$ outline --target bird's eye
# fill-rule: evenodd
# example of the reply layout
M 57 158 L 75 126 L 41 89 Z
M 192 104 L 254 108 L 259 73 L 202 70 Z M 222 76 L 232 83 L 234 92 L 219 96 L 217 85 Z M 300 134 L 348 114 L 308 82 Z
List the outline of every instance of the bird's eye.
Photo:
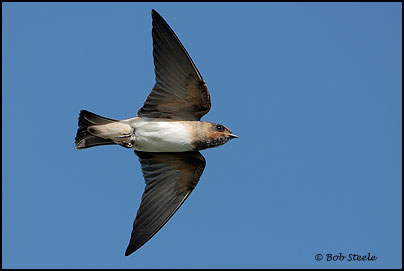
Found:
M 217 132 L 218 131 L 223 131 L 224 129 L 222 125 L 216 125 Z

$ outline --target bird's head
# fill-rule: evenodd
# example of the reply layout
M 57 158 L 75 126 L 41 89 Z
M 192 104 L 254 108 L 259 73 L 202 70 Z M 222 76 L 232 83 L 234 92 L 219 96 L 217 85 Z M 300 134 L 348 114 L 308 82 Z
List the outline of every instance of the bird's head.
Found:
M 228 128 L 223 125 L 215 123 L 207 122 L 206 121 L 204 126 L 205 134 L 205 141 L 203 145 L 202 143 L 202 149 L 217 147 L 226 143 L 230 140 L 234 138 L 238 138 L 238 136 L 232 133 Z

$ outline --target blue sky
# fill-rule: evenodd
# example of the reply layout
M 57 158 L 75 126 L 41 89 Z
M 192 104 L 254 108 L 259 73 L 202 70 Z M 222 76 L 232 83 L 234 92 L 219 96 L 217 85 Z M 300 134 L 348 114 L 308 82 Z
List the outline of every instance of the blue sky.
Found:
M 402 268 L 402 3 L 73 3 L 2 3 L 2 169 L 2 265 L 6 268 L 346 268 Z M 122 119 L 134 116 L 154 84 L 151 29 L 151 8 L 156 9 L 171 26 L 191 56 L 208 85 L 212 100 L 212 110 L 202 119 L 224 124 L 240 137 L 219 148 L 203 151 L 207 164 L 198 186 L 172 219 L 142 248 L 128 258 L 124 254 L 144 187 L 140 165 L 133 152 L 118 146 L 107 146 L 78 151 L 73 147 L 79 110 L 85 109 L 110 118 Z M 375 255 L 378 260 L 363 262 L 314 260 L 317 253 Z

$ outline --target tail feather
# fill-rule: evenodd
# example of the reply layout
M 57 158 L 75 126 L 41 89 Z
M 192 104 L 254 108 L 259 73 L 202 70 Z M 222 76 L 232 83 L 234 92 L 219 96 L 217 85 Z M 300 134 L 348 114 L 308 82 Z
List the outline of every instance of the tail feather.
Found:
M 81 110 L 79 115 L 78 122 L 79 127 L 75 139 L 75 145 L 77 149 L 82 149 L 101 145 L 105 145 L 116 144 L 112 140 L 108 139 L 101 138 L 93 135 L 88 131 L 88 127 L 95 125 L 106 124 L 118 121 L 117 120 L 106 118 L 85 110 Z

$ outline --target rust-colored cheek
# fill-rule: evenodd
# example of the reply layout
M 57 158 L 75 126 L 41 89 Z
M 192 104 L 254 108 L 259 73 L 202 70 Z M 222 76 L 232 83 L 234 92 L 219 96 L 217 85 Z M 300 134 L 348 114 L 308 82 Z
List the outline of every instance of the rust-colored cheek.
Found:
M 207 147 L 205 148 L 210 148 L 217 147 L 224 144 L 230 140 L 230 138 L 226 137 L 224 133 L 222 132 L 213 132 L 212 134 L 207 137 Z
M 213 132 L 209 133 L 207 137 L 207 141 L 212 141 L 220 137 L 222 135 L 218 132 Z

